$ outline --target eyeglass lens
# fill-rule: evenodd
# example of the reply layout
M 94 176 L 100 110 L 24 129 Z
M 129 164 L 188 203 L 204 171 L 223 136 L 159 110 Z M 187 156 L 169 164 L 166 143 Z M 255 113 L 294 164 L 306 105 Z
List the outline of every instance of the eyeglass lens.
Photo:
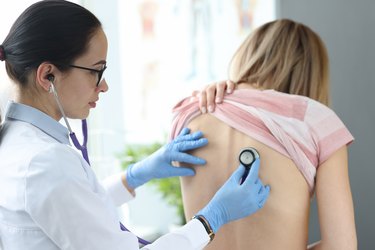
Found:
M 96 85 L 97 86 L 99 86 L 102 80 L 103 74 L 107 67 L 106 65 L 103 65 L 103 68 L 101 70 L 97 71 L 98 75 L 98 81 Z

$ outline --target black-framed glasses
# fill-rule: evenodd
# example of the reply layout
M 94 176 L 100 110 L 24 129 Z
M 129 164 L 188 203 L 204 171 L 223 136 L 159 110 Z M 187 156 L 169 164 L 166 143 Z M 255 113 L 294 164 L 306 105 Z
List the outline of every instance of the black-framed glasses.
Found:
M 73 65 L 67 65 L 70 67 L 81 69 L 97 73 L 98 77 L 98 79 L 96 85 L 98 87 L 102 79 L 103 74 L 107 67 L 106 64 L 103 64 L 103 66 L 101 70 L 99 70 L 91 68 L 81 66 Z

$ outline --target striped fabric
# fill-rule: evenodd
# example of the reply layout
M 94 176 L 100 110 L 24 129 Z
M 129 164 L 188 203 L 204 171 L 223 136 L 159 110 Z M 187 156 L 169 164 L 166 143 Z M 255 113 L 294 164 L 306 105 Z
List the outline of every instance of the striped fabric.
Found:
M 317 168 L 337 150 L 341 147 L 352 142 L 354 138 L 343 123 L 333 111 L 324 105 L 314 100 L 303 96 L 287 94 L 271 90 L 240 89 L 229 95 L 225 96 L 223 103 L 216 106 L 215 111 L 211 114 L 230 126 L 263 143 L 294 161 L 296 165 L 305 178 L 312 194 L 314 191 L 315 177 Z M 200 114 L 198 103 L 198 98 L 188 98 L 182 99 L 173 109 L 174 117 L 170 137 L 173 138 L 178 135 L 181 129 L 186 126 L 192 119 Z

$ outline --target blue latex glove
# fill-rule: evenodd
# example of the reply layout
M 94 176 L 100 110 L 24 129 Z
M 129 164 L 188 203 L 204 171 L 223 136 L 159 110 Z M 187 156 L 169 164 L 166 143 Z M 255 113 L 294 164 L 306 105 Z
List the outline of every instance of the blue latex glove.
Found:
M 176 167 L 172 165 L 172 161 L 176 161 L 181 162 L 198 165 L 202 165 L 206 163 L 205 160 L 183 152 L 207 145 L 208 141 L 206 138 L 202 138 L 203 133 L 199 131 L 191 134 L 189 128 L 184 128 L 176 138 L 145 159 L 129 166 L 126 173 L 126 179 L 129 186 L 134 189 L 142 185 L 152 179 L 159 178 L 164 178 L 178 176 L 190 176 L 195 175 L 195 171 L 193 169 L 185 167 Z
M 197 215 L 203 215 L 209 223 L 215 234 L 221 226 L 227 223 L 250 215 L 254 213 L 264 206 L 265 203 L 268 198 L 270 190 L 270 186 L 264 186 L 258 176 L 259 166 L 259 158 L 253 164 L 247 177 L 241 185 L 240 181 L 245 171 L 245 167 L 241 165 L 239 167 L 226 182 L 217 192 L 208 204 L 208 205 L 201 210 Z

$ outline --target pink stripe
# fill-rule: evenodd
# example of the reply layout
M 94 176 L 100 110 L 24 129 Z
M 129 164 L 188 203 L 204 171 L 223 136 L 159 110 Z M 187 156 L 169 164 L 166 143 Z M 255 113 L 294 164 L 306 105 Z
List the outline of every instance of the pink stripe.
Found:
M 343 146 L 348 145 L 352 142 L 353 142 L 354 138 L 345 127 L 340 129 L 334 132 L 328 137 L 323 138 L 321 139 L 319 144 L 321 149 L 321 153 L 319 156 L 319 165 L 320 165 L 328 159 L 332 154 Z
M 317 166 L 327 159 L 334 152 L 342 146 L 347 144 L 353 141 L 353 137 L 333 111 L 321 104 L 306 97 L 286 94 L 270 90 L 265 91 L 253 90 L 237 90 L 233 94 L 226 96 L 225 100 L 222 104 L 218 104 L 214 113 L 210 113 L 230 126 L 267 145 L 282 154 L 292 159 L 305 178 L 312 193 L 314 188 L 314 182 Z M 171 138 L 175 137 L 186 124 L 195 117 L 200 114 L 198 106 L 198 98 L 193 101 L 188 97 L 175 106 L 173 110 L 176 115 L 172 125 Z
M 271 90 L 264 90 L 264 91 L 249 89 L 239 89 L 241 90 L 236 90 L 235 94 L 233 94 L 226 96 L 226 99 L 235 101 L 239 103 L 260 108 L 283 116 L 294 118 L 299 120 L 303 120 L 304 118 L 308 103 L 307 99 L 303 98 L 300 96 L 288 95 Z M 267 93 L 266 95 L 263 93 Z

